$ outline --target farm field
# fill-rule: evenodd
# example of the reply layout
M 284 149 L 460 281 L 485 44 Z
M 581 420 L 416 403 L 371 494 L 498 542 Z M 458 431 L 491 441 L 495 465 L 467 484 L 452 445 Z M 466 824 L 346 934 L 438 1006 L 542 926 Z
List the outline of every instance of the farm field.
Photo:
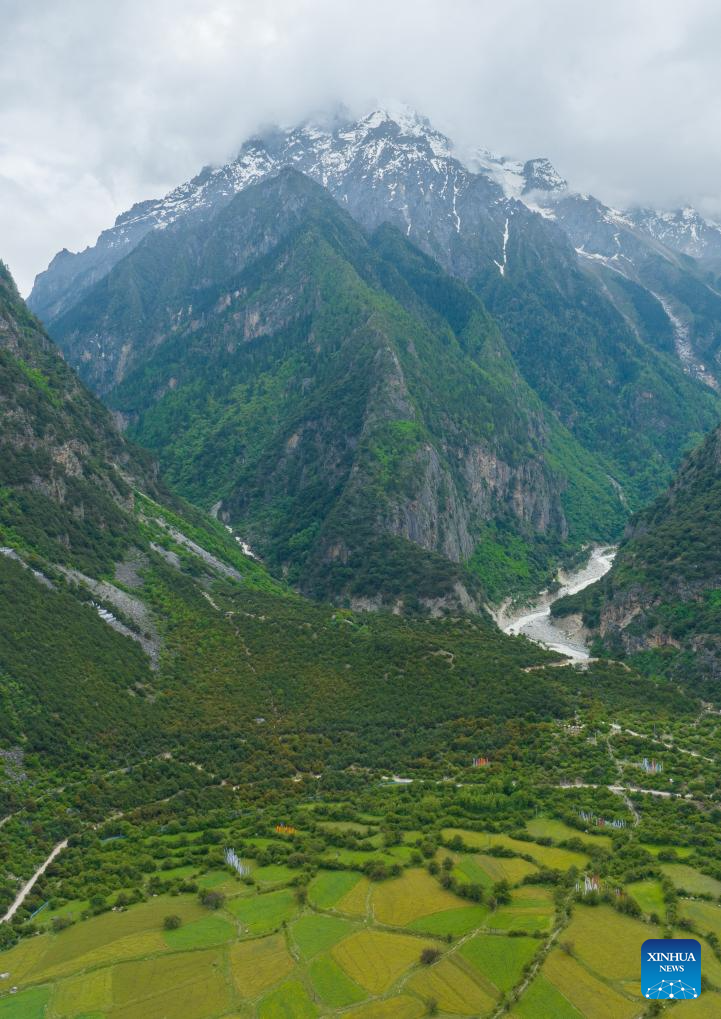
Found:
M 660 865 L 663 873 L 669 877 L 678 890 L 693 895 L 709 895 L 719 899 L 721 895 L 721 881 L 707 875 L 685 864 L 664 864 Z
M 682 916 L 691 920 L 697 930 L 706 933 L 712 933 L 717 937 L 721 938 L 721 908 L 718 904 L 701 900 L 681 899 L 680 904 L 680 912 Z
M 651 924 L 646 924 L 617 912 L 608 906 L 603 904 L 596 907 L 579 906 L 575 909 L 568 926 L 565 930 L 563 940 L 573 945 L 575 955 L 589 968 L 607 980 L 617 982 L 639 980 L 638 961 L 643 940 L 662 937 L 661 928 Z
M 477 882 L 490 889 L 498 881 L 505 880 L 512 885 L 517 884 L 529 875 L 537 872 L 538 868 L 530 862 L 520 858 L 509 858 L 497 857 L 481 854 L 472 856 L 464 855 L 456 866 L 455 871 L 460 879 L 466 879 L 472 882 Z
M 525 827 L 528 832 L 534 839 L 541 838 L 551 838 L 556 842 L 564 841 L 573 838 L 579 838 L 591 847 L 596 846 L 607 850 L 611 848 L 612 840 L 609 835 L 581 831 L 559 820 L 545 817 L 539 817 L 528 821 Z
M 663 918 L 665 911 L 665 905 L 662 888 L 659 881 L 653 880 L 648 880 L 629 883 L 625 889 L 635 900 L 643 912 L 648 915 L 655 913 L 659 918 Z
M 500 846 L 520 855 L 530 856 L 539 865 L 550 868 L 565 870 L 572 866 L 583 867 L 588 863 L 588 857 L 584 854 L 553 846 L 543 846 L 531 841 L 526 842 L 506 835 L 471 831 L 449 827 L 442 832 L 445 839 L 450 840 L 456 835 L 460 836 L 469 847 L 485 850 L 495 846 Z
M 256 835 L 244 842 L 244 859 L 250 861 L 243 880 L 218 862 L 217 852 L 208 851 L 209 865 L 164 866 L 171 891 L 149 895 L 146 900 L 64 925 L 46 918 L 39 933 L 0 954 L 0 1019 L 326 1019 L 419 1019 L 430 1014 L 451 1018 L 490 1016 L 507 995 L 515 1019 L 632 1019 L 640 1013 L 638 958 L 641 940 L 658 935 L 659 928 L 613 909 L 610 903 L 585 906 L 580 895 L 552 946 L 547 940 L 558 921 L 557 903 L 573 898 L 576 877 L 542 874 L 538 868 L 580 866 L 586 854 L 507 836 L 458 828 L 443 829 L 444 845 L 412 827 L 385 852 L 332 847 L 350 855 L 352 868 L 300 870 L 302 840 Z M 679 915 L 693 924 L 703 942 L 705 977 L 721 988 L 721 963 L 703 936 L 721 931 L 721 907 L 711 902 L 679 898 Z M 659 872 L 625 887 L 647 917 L 664 909 Z M 543 818 L 528 823 L 534 837 L 560 839 L 569 834 L 562 822 Z M 346 821 L 325 823 L 315 829 L 352 842 L 368 828 Z M 54 918 L 72 915 L 91 899 L 76 897 L 42 911 Z M 139 853 L 129 840 L 117 840 L 101 852 L 120 868 L 124 853 Z M 181 841 L 147 840 L 146 849 L 161 855 L 170 844 L 180 860 L 190 850 Z M 682 864 L 667 864 L 680 880 L 706 880 L 700 871 Z M 540 952 L 538 971 L 517 1000 L 513 999 Z M 462 848 L 447 846 L 457 832 L 464 839 Z M 493 855 L 494 848 L 534 857 Z M 190 846 L 214 845 L 196 836 Z

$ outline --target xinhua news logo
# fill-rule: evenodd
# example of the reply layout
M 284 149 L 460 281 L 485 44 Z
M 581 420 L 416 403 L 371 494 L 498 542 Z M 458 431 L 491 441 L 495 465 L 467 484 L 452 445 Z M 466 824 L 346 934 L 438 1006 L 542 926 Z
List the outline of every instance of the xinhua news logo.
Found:
M 650 999 L 676 1000 L 697 998 L 701 992 L 701 946 L 696 939 L 649 939 L 644 942 L 642 948 L 642 991 L 645 998 Z

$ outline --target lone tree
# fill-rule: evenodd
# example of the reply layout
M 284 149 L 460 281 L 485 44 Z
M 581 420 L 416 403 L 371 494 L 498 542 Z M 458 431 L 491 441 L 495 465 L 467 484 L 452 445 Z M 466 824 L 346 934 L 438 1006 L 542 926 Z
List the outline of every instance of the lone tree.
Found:
M 211 890 L 204 890 L 199 893 L 199 898 L 202 905 L 211 910 L 217 910 L 221 908 L 225 901 L 225 897 L 223 893 Z
M 181 926 L 182 922 L 180 917 L 176 915 L 169 915 L 164 918 L 163 925 L 165 930 L 176 930 Z
M 441 954 L 438 949 L 432 947 L 428 947 L 423 949 L 420 956 L 420 962 L 424 965 L 429 966 L 439 959 Z

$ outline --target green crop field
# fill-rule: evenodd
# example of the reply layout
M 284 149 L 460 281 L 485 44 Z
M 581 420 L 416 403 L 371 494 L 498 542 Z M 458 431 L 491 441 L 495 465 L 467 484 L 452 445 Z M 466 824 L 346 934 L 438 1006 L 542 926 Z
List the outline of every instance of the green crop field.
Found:
M 318 909 L 328 909 L 335 906 L 362 880 L 359 874 L 346 871 L 320 871 L 309 885 L 309 899 Z
M 665 911 L 665 906 L 661 884 L 655 880 L 645 880 L 628 884 L 625 889 L 635 900 L 645 914 L 656 914 L 659 918 L 663 918 Z
M 163 931 L 163 935 L 168 946 L 175 950 L 185 950 L 215 946 L 232 940 L 236 935 L 236 927 L 222 917 L 208 916 L 174 930 Z
M 489 927 L 501 930 L 520 930 L 530 932 L 549 929 L 554 911 L 553 898 L 546 887 L 535 885 L 525 885 L 511 891 L 511 903 L 499 907 L 488 916 L 487 923 Z
M 662 864 L 661 869 L 671 880 L 678 890 L 686 892 L 692 895 L 710 895 L 716 898 L 721 897 L 721 881 L 704 874 L 697 870 L 684 864 Z
M 473 967 L 479 973 L 501 992 L 505 993 L 517 984 L 524 967 L 538 952 L 540 944 L 537 940 L 527 937 L 506 937 L 502 936 L 478 934 L 464 943 L 460 950 L 461 954 Z
M 359 1006 L 343 1013 L 344 1019 L 417 1019 L 427 1013 L 426 1007 L 419 999 L 404 995 L 399 995 L 382 1001 L 374 1001 L 366 1005 Z
M 329 1008 L 343 1008 L 364 1000 L 368 996 L 366 992 L 350 979 L 330 955 L 323 955 L 313 960 L 309 968 L 309 973 L 313 988 L 321 1002 Z
M 290 980 L 270 993 L 261 1001 L 258 1011 L 259 1019 L 314 1019 L 318 1015 L 318 1011 L 309 997 L 304 985 L 296 980 Z
M 527 822 L 526 829 L 533 838 L 552 838 L 556 843 L 573 838 L 579 838 L 591 847 L 596 846 L 608 850 L 612 845 L 612 840 L 610 836 L 593 832 L 584 832 L 556 819 L 542 817 L 538 817 Z
M 471 831 L 454 828 L 447 828 L 442 831 L 443 838 L 449 840 L 457 835 L 461 837 L 467 846 L 475 849 L 486 850 L 494 846 L 501 846 L 518 854 L 532 857 L 535 862 L 544 867 L 566 870 L 572 866 L 584 867 L 588 861 L 588 857 L 584 854 L 552 846 L 542 846 L 532 841 L 527 842 L 506 835 Z
M 557 987 L 553 984 L 541 973 L 534 979 L 520 999 L 513 1007 L 512 1019 L 582 1019 L 583 1015 L 561 992 Z
M 490 913 L 489 907 L 482 905 L 477 906 L 469 906 L 442 911 L 417 919 L 408 925 L 409 929 L 423 933 L 442 937 L 447 935 L 460 936 L 487 924 Z
M 681 914 L 692 921 L 696 929 L 704 933 L 712 933 L 721 939 L 721 906 L 705 901 L 684 899 L 679 901 Z
M 261 935 L 277 929 L 283 921 L 289 920 L 297 910 L 292 889 L 282 889 L 274 892 L 268 892 L 249 898 L 244 897 L 230 900 L 227 907 L 240 922 L 243 928 L 253 935 Z
M 292 939 L 302 959 L 308 960 L 331 948 L 335 944 L 351 933 L 354 928 L 350 921 L 334 916 L 323 916 L 308 914 L 301 917 L 293 923 L 290 929 Z

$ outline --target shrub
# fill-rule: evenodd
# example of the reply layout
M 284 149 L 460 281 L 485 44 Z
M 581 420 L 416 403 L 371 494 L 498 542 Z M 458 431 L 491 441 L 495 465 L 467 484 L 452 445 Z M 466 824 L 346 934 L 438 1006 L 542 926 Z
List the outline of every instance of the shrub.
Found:
M 182 922 L 180 917 L 176 915 L 169 915 L 164 918 L 163 925 L 164 929 L 169 930 L 176 930 L 181 926 Z
M 213 910 L 217 910 L 221 908 L 225 901 L 225 897 L 223 893 L 211 890 L 204 890 L 200 892 L 199 897 L 201 904 L 207 908 Z

